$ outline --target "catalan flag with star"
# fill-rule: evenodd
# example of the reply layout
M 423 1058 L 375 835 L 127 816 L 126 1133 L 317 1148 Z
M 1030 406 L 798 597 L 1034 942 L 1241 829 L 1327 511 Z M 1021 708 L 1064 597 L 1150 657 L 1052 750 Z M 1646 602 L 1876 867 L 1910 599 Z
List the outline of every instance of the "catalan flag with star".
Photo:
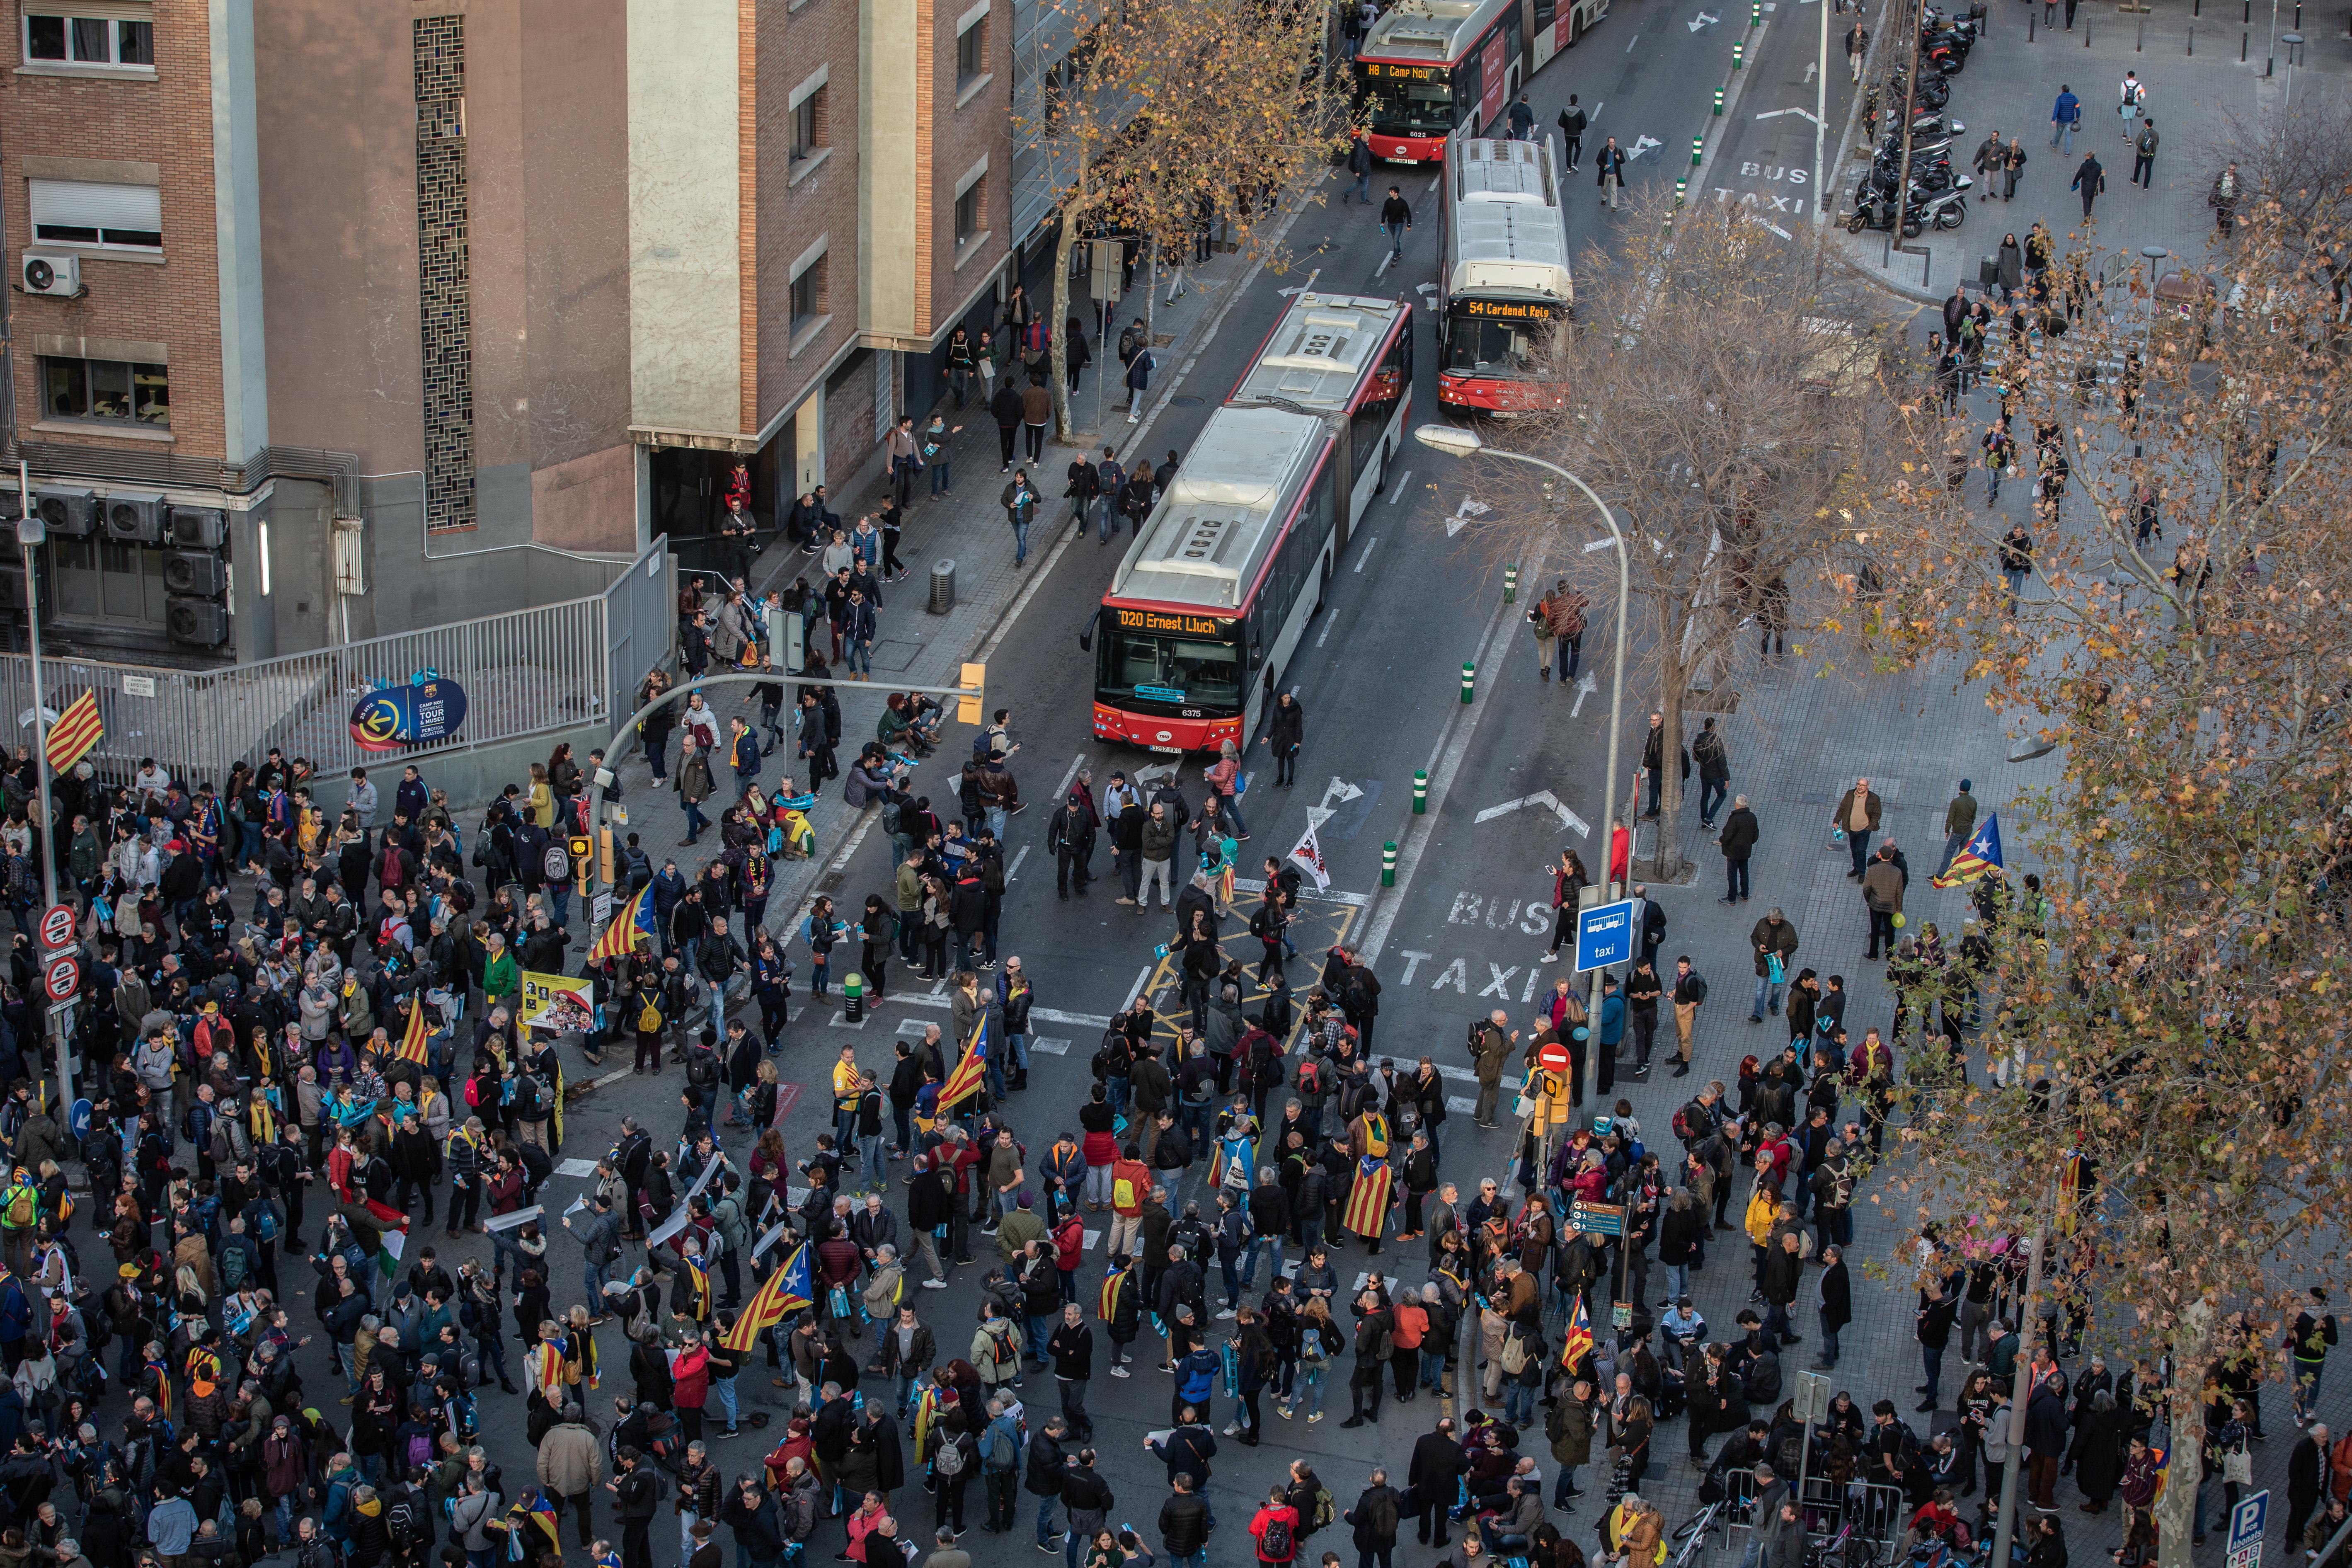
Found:
M 722 1342 L 727 1349 L 740 1353 L 748 1352 L 765 1331 L 781 1321 L 789 1312 L 807 1308 L 813 1303 L 811 1268 L 806 1243 L 797 1247 L 761 1285 Z
M 64 773 L 88 754 L 104 735 L 103 724 L 94 690 L 85 689 L 48 727 L 45 742 L 45 757 L 52 772 Z
M 599 936 L 587 956 L 587 964 L 592 965 L 611 959 L 626 957 L 640 942 L 651 943 L 655 932 L 654 913 L 650 901 L 651 884 L 647 883 Z
M 936 1103 L 942 1111 L 980 1092 L 984 1085 L 987 1062 L 992 1046 L 988 1015 L 984 1014 L 977 1024 L 965 1052 L 940 1090 Z
M 1583 1297 L 1580 1293 L 1576 1296 L 1572 1315 L 1567 1328 L 1560 1365 L 1571 1371 L 1592 1352 L 1595 1342 L 1590 1318 Z
M 1385 1157 L 1368 1154 L 1360 1158 L 1342 1217 L 1343 1228 L 1355 1235 L 1377 1240 L 1383 1232 L 1390 1202 L 1392 1171 Z
M 1932 878 L 1932 886 L 1940 889 L 1960 886 L 1980 879 L 2004 866 L 1997 813 L 1991 813 L 1978 827 L 1967 843 L 1953 857 L 1944 872 Z

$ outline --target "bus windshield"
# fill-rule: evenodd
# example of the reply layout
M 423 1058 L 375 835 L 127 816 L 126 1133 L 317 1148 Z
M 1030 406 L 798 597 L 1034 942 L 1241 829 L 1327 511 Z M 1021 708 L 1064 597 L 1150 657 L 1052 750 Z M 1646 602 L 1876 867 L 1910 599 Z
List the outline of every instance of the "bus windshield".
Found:
M 1431 67 L 1423 79 L 1395 79 L 1379 73 L 1381 67 L 1369 63 L 1360 68 L 1364 74 L 1360 83 L 1368 109 L 1370 130 L 1377 133 L 1396 136 L 1442 136 L 1451 132 L 1455 121 L 1454 94 L 1446 70 Z
M 1524 377 L 1533 375 L 1545 352 L 1545 343 L 1558 318 L 1556 306 L 1460 299 L 1450 312 L 1449 334 L 1444 370 L 1450 373 L 1485 377 Z
M 1241 711 L 1244 683 L 1240 649 L 1232 644 L 1167 634 L 1126 629 L 1106 626 L 1097 654 L 1097 700 L 1112 706 L 1160 705 L 1209 718 L 1233 717 Z

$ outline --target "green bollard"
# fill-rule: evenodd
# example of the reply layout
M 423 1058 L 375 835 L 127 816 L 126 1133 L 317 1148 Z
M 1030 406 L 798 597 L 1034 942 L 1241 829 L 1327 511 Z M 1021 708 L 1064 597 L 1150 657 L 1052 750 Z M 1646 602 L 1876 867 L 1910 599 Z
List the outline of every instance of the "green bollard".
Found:
M 1398 846 L 1392 840 L 1384 844 L 1382 856 L 1381 886 L 1393 887 L 1395 883 L 1395 876 L 1398 855 Z
M 1734 47 L 1734 54 L 1733 68 L 1736 72 L 1743 68 L 1744 44 L 1735 41 Z
M 1761 26 L 1762 8 L 1761 0 L 1752 0 L 1750 26 L 1752 30 Z
M 1691 166 L 1695 168 L 1701 164 L 1703 153 L 1703 135 L 1693 135 L 1693 150 L 1691 157 Z
M 1474 699 L 1475 679 L 1475 662 L 1465 660 L 1462 668 L 1461 700 L 1465 704 L 1470 704 Z
M 844 1021 L 850 1024 L 856 1024 L 863 1021 L 865 1005 L 865 984 L 861 973 L 852 971 L 844 979 L 842 989 L 844 1004 Z
M 1725 89 L 1715 89 L 1713 114 L 1719 118 L 1724 112 Z
M 1425 770 L 1415 770 L 1412 792 L 1412 810 L 1415 815 L 1425 815 L 1428 788 L 1428 776 Z
M 1504 575 L 1505 597 L 1506 604 L 1515 603 L 1519 570 L 1516 564 L 1506 565 Z
M 1677 208 L 1684 204 L 1687 184 L 1686 177 L 1677 178 L 1675 188 L 1675 205 Z

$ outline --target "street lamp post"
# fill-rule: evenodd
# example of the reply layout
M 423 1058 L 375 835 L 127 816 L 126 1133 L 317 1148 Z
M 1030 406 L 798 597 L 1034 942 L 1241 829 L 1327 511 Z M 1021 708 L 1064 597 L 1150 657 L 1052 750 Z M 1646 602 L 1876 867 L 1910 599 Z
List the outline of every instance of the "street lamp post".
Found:
M 1475 429 L 1442 424 L 1427 424 L 1415 427 L 1414 438 L 1431 448 L 1460 457 L 1482 454 L 1531 465 L 1575 487 L 1594 507 L 1614 542 L 1618 570 L 1618 590 L 1604 792 L 1603 883 L 1611 885 L 1616 826 L 1615 784 L 1618 774 L 1622 707 L 1631 574 L 1624 537 L 1611 510 L 1584 480 L 1559 465 L 1528 455 L 1486 445 Z M 1597 989 L 1591 1013 L 1596 1031 L 1601 1012 Z
M 49 721 L 45 706 L 37 582 L 36 548 L 45 541 L 46 526 L 32 501 L 28 464 L 19 459 L 19 517 L 16 530 L 24 577 L 35 733 L 34 751 L 40 826 L 38 851 L 46 910 L 58 903 L 54 837 L 57 831 L 52 803 L 47 742 Z M 59 1108 L 69 1112 L 73 1095 L 68 1037 L 61 1025 L 61 1016 L 44 995 L 42 999 L 58 1075 Z

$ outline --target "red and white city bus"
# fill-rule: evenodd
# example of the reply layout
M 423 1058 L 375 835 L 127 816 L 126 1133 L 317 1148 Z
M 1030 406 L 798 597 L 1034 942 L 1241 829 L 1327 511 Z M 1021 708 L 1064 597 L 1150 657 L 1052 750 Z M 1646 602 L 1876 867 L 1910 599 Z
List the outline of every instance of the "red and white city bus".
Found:
M 1451 149 L 1444 182 L 1439 252 L 1443 259 L 1437 323 L 1440 405 L 1445 408 L 1490 413 L 1520 411 L 1559 403 L 1561 393 L 1539 381 L 1543 341 L 1573 312 L 1573 288 L 1557 159 L 1549 138 L 1528 142 L 1463 137 Z
M 1411 422 L 1413 309 L 1394 299 L 1307 292 L 1296 297 L 1273 327 L 1226 400 L 1228 406 L 1271 406 L 1320 416 L 1334 437 L 1339 494 L 1347 499 L 1337 522 L 1336 545 L 1344 550 L 1356 521 L 1385 486 L 1389 466 L 1402 447 Z
M 1542 68 L 1557 53 L 1575 45 L 1590 28 L 1606 16 L 1612 0 L 1523 0 L 1523 26 L 1527 36 L 1529 76 Z
M 1524 77 L 1522 0 L 1401 0 L 1376 22 L 1360 47 L 1355 64 L 1357 88 L 1369 119 L 1370 146 L 1373 157 L 1404 164 L 1442 162 L 1448 140 L 1461 128 L 1472 134 L 1496 124 Z
M 1322 415 L 1272 406 L 1224 406 L 1213 413 L 1119 566 L 1080 645 L 1096 652 L 1095 736 L 1167 752 L 1213 752 L 1226 740 L 1240 744 L 1255 731 L 1308 620 L 1324 601 L 1336 558 L 1338 518 L 1344 506 L 1334 431 Z

